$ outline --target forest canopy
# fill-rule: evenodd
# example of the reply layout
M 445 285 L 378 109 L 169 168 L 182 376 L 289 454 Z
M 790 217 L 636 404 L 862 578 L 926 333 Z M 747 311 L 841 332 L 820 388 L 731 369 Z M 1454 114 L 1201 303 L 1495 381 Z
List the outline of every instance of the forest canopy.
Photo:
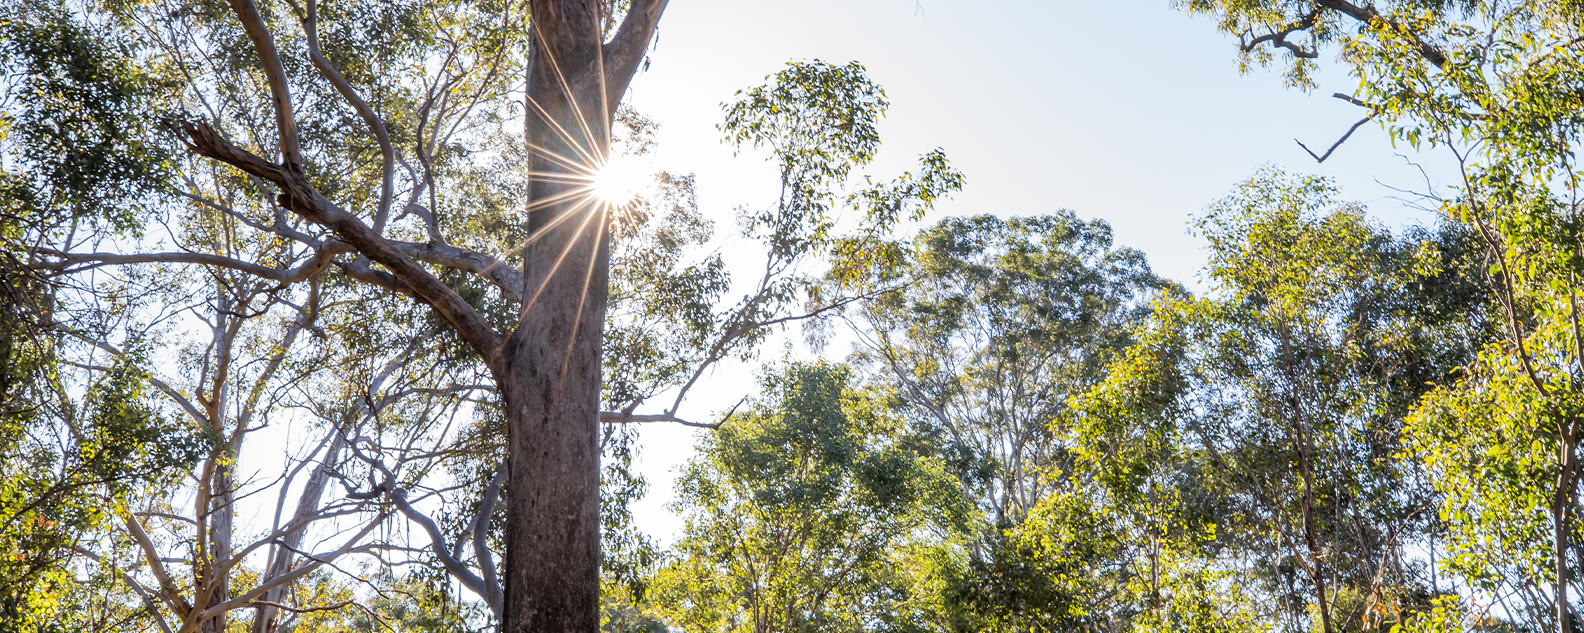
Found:
M 1393 226 L 1328 177 L 1266 163 L 1185 220 L 1184 246 L 1205 254 L 1198 286 L 1167 278 L 1084 209 L 937 209 L 974 180 L 937 147 L 897 169 L 879 158 L 891 98 L 862 61 L 791 60 L 720 104 L 716 132 L 731 152 L 768 162 L 766 198 L 742 203 L 731 222 L 702 200 L 698 173 L 640 168 L 631 188 L 610 182 L 658 150 L 660 122 L 625 103 L 630 81 L 648 69 L 667 0 L 0 0 L 0 632 L 681 631 L 1536 631 L 1584 630 L 1584 524 L 1578 515 L 1584 416 L 1584 211 L 1576 153 L 1584 126 L 1584 5 L 1566 0 L 1181 0 L 1172 6 L 1227 36 L 1227 64 L 1247 72 L 1269 67 L 1300 92 L 1342 73 L 1356 86 L 1335 102 L 1361 117 L 1317 163 L 1369 124 L 1398 146 L 1449 159 L 1451 182 L 1412 194 L 1426 221 Z M 654 491 L 639 465 L 652 424 L 698 429 L 671 500 L 680 531 L 657 536 L 634 506 Z M 732 394 L 721 374 L 750 370 L 758 382 Z

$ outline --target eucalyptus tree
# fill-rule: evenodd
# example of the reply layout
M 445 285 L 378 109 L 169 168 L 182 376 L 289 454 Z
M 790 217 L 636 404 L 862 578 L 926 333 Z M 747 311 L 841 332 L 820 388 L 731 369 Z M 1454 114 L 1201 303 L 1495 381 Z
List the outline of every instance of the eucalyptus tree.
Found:
M 1162 302 L 1135 347 L 1104 384 L 1082 397 L 1078 411 L 1080 471 L 1094 480 L 1125 540 L 1151 545 L 1133 551 L 1131 599 L 1140 605 L 1137 621 L 1154 627 L 1267 625 L 1288 630 L 1369 630 L 1406 623 L 1408 615 L 1429 610 L 1437 589 L 1419 557 L 1437 552 L 1434 491 L 1425 483 L 1425 468 L 1403 452 L 1404 420 L 1419 397 L 1438 384 L 1449 384 L 1491 334 L 1481 310 L 1489 300 L 1467 258 L 1472 236 L 1451 226 L 1436 235 L 1422 230 L 1397 238 L 1367 219 L 1359 205 L 1338 202 L 1334 186 L 1320 178 L 1293 177 L 1268 167 L 1209 208 L 1194 226 L 1209 241 L 1211 296 Z
M 893 288 L 895 284 L 820 290 L 818 274 L 822 267 L 853 265 L 846 247 L 857 236 L 884 235 L 904 211 L 920 214 L 963 182 L 938 150 L 922 156 L 920 169 L 889 181 L 857 180 L 852 172 L 870 162 L 880 141 L 875 126 L 887 106 L 882 89 L 870 81 L 857 62 L 839 66 L 817 62 L 794 62 L 726 107 L 722 129 L 729 142 L 766 147 L 781 170 L 782 196 L 764 207 L 743 213 L 739 235 L 764 246 L 764 262 L 741 294 L 732 299 L 733 281 L 720 255 L 706 250 L 714 232 L 697 207 L 691 176 L 658 173 L 653 193 L 636 200 L 614 219 L 610 307 L 606 316 L 604 398 L 606 430 L 600 441 L 607 455 L 603 493 L 604 574 L 609 595 L 640 603 L 659 552 L 633 527 L 625 503 L 643 493 L 645 483 L 630 472 L 632 424 L 662 422 L 716 429 L 720 424 L 682 417 L 680 410 L 689 392 L 724 359 L 749 359 L 774 325 L 813 319 Z M 377 489 L 355 494 L 403 494 L 414 485 L 400 481 L 396 471 L 414 462 L 434 462 L 461 483 L 461 490 L 441 492 L 439 512 L 426 512 L 392 496 L 401 512 L 423 528 L 429 549 L 452 576 L 481 596 L 497 615 L 503 612 L 501 584 L 491 551 L 505 538 L 492 518 L 500 495 L 511 495 L 497 451 L 503 432 L 497 400 L 490 401 L 488 410 L 442 451 L 416 455 L 359 456 L 371 470 Z M 624 113 L 619 131 L 640 152 L 652 123 Z M 669 402 L 658 414 L 635 413 L 640 406 L 663 395 Z
M 277 631 L 279 613 L 326 608 L 298 601 L 294 581 L 367 544 L 356 537 L 327 551 L 302 552 L 331 518 L 361 516 L 364 535 L 382 523 L 381 508 L 368 500 L 323 499 L 344 438 L 359 425 L 355 396 L 333 393 L 317 408 L 327 351 L 354 326 L 346 316 L 379 300 L 351 295 L 312 271 L 307 253 L 282 253 L 278 243 L 255 239 L 242 212 L 251 185 L 216 170 L 192 169 L 183 174 L 191 207 L 169 201 L 170 155 L 149 125 L 169 93 L 156 68 L 140 67 L 130 34 L 96 38 L 90 24 L 61 5 L 5 5 L 7 67 L 27 70 L 9 75 L 7 125 L 20 128 L 5 148 L 7 295 L 6 313 L 6 441 L 6 525 L 22 526 L 6 560 L 71 562 L 47 569 L 51 586 L 32 593 L 56 601 L 54 611 L 26 595 L 7 595 L 12 625 L 46 627 L 53 621 L 100 622 L 91 629 L 223 630 L 236 611 L 251 614 L 256 631 Z M 258 432 L 291 416 L 291 406 L 304 406 L 339 420 L 315 431 L 324 439 L 290 447 L 278 476 L 255 481 L 243 469 L 260 465 Z M 177 258 L 98 252 L 103 247 L 155 240 L 161 230 L 184 250 Z M 262 494 L 278 497 L 274 523 L 266 528 L 241 524 L 238 500 Z M 201 264 L 244 258 L 276 262 L 291 274 L 264 275 Z M 8 579 L 7 590 L 27 595 L 32 584 L 25 573 Z M 106 268 L 107 264 L 162 263 L 168 267 Z M 72 582 L 78 569 L 105 583 Z
M 403 514 L 428 534 L 433 561 L 477 590 L 511 630 L 590 630 L 598 624 L 600 545 L 600 422 L 677 421 L 682 395 L 657 414 L 639 410 L 649 397 L 674 386 L 684 395 L 714 362 L 748 351 L 767 327 L 803 317 L 789 312 L 807 285 L 796 273 L 810 255 L 834 246 L 840 188 L 874 153 L 883 95 L 855 65 L 800 64 L 726 113 L 734 142 L 767 148 L 783 169 L 784 196 L 767 210 L 748 214 L 747 228 L 769 244 L 766 274 L 737 306 L 678 310 L 658 299 L 631 314 L 630 322 L 684 321 L 671 340 L 627 332 L 605 339 L 614 241 L 630 206 L 596 196 L 594 178 L 611 159 L 613 115 L 665 8 L 665 0 L 411 3 L 197 2 L 148 0 L 50 7 L 81 34 L 124 53 L 111 64 L 95 62 L 71 77 L 76 81 L 125 66 L 140 77 L 130 99 L 149 128 L 105 157 L 112 169 L 154 162 L 143 189 L 99 188 L 96 200 L 134 227 L 160 220 L 173 229 L 165 238 L 88 240 L 63 227 L 26 248 L 27 266 L 65 276 L 120 265 L 175 284 L 199 266 L 215 281 L 208 330 L 263 317 L 246 310 L 268 310 L 311 331 L 314 296 L 342 308 L 370 334 L 353 346 L 363 371 L 311 382 L 292 404 L 325 421 L 325 447 L 339 447 L 344 469 L 322 460 L 320 471 L 341 482 L 341 501 Z M 412 397 L 455 413 L 466 398 L 497 415 L 505 449 L 470 479 L 478 503 L 452 526 L 488 527 L 495 493 L 504 496 L 503 566 L 475 539 L 474 557 L 477 573 L 457 558 L 463 545 L 409 497 L 449 452 L 416 450 L 418 414 L 381 419 L 394 398 Z M 937 152 L 918 176 L 870 186 L 846 202 L 866 213 L 862 231 L 884 231 L 897 211 L 961 185 Z M 615 279 L 670 302 L 715 298 L 723 284 L 719 263 L 663 268 L 678 275 Z M 616 376 L 610 411 L 601 411 L 602 350 L 630 344 L 651 359 L 678 340 L 697 352 L 684 360 Z M 22 174 L 86 173 L 82 157 L 25 136 L 5 156 Z M 458 366 L 421 374 L 420 386 L 379 380 L 426 368 L 411 361 L 419 354 L 440 354 Z M 170 397 L 183 410 L 233 406 L 196 388 Z M 40 8 L 20 2 L 5 5 L 13 24 L 33 24 Z M 47 96 L 81 109 L 96 95 L 77 89 Z M 292 545 L 272 542 L 272 569 L 290 568 Z M 199 610 L 198 620 L 219 625 L 212 610 L 252 595 L 250 591 Z M 234 433 L 252 399 L 219 415 Z M 64 115 L 37 129 L 75 131 L 81 122 Z M 195 354 L 220 366 L 235 360 L 219 347 Z M 265 351 L 243 367 L 270 369 L 277 351 Z M 223 378 L 200 371 L 196 382 L 233 391 Z M 53 42 L 38 35 L 25 40 L 47 55 Z M 836 295 L 822 311 L 851 300 Z M 271 605 L 258 604 L 261 627 Z
M 1584 360 L 1579 332 L 1580 204 L 1576 155 L 1584 106 L 1576 98 L 1584 73 L 1584 53 L 1578 45 L 1584 17 L 1578 4 L 1559 0 L 1392 1 L 1358 4 L 1340 0 L 1231 2 L 1196 0 L 1181 4 L 1190 11 L 1215 15 L 1224 31 L 1240 36 L 1244 62 L 1269 63 L 1276 51 L 1286 56 L 1290 82 L 1309 89 L 1324 46 L 1340 47 L 1340 61 L 1358 80 L 1358 92 L 1343 97 L 1364 110 L 1364 119 L 1378 121 L 1395 140 L 1445 153 L 1456 161 L 1455 181 L 1443 192 L 1430 192 L 1448 218 L 1464 223 L 1479 235 L 1489 261 L 1490 283 L 1501 307 L 1502 341 L 1487 348 L 1462 382 L 1438 392 L 1416 420 L 1415 444 L 1451 505 L 1443 509 L 1453 520 L 1450 543 L 1458 555 L 1446 561 L 1447 568 L 1533 627 L 1569 632 L 1574 626 L 1578 590 L 1580 394 Z M 1446 624 L 1471 626 L 1485 615 L 1467 603 L 1460 609 L 1448 608 Z M 1488 438 L 1475 446 L 1456 440 L 1477 433 Z M 1513 473 L 1512 477 L 1488 482 L 1485 472 Z
M 846 366 L 819 364 L 791 364 L 770 370 L 762 379 L 762 395 L 706 438 L 679 480 L 677 505 L 687 524 L 665 567 L 658 573 L 651 599 L 658 612 L 682 631 L 861 631 L 916 630 L 926 625 L 928 601 L 910 590 L 904 553 L 930 524 L 962 522 L 967 514 L 954 480 L 935 460 L 902 442 L 901 420 L 891 417 L 873 390 L 856 389 Z
M 275 250 L 258 259 L 183 251 L 104 254 L 63 249 L 34 251 L 53 265 L 175 262 L 227 267 L 255 278 L 254 284 L 310 284 L 333 265 L 345 276 L 408 295 L 437 314 L 493 373 L 511 430 L 513 463 L 507 562 L 509 630 L 589 630 L 598 623 L 598 388 L 608 246 L 606 208 L 594 209 L 579 182 L 605 161 L 611 115 L 638 67 L 666 2 L 639 0 L 621 8 L 598 2 L 458 3 L 439 5 L 260 3 L 239 0 L 226 6 L 180 3 L 89 3 L 81 18 L 137 52 L 128 57 L 171 85 L 161 118 L 181 129 L 185 150 L 171 147 L 175 161 L 162 191 L 233 215 L 247 227 L 245 239 L 269 242 Z M 499 120 L 508 89 L 527 76 L 525 133 L 530 152 L 527 206 L 514 205 L 521 237 L 515 251 L 495 253 L 521 262 L 521 270 L 489 254 L 449 244 L 440 230 L 476 217 L 441 205 L 452 189 L 443 172 L 469 128 Z M 491 293 L 517 303 L 495 322 L 459 292 L 458 273 L 494 283 Z M 242 183 L 245 197 L 225 198 L 231 182 Z M 206 170 L 224 184 L 214 188 L 196 175 Z M 402 240 L 410 234 L 430 237 L 428 242 Z
M 1109 225 L 1064 211 L 1049 215 L 1007 219 L 985 216 L 949 218 L 919 233 L 908 250 L 893 242 L 893 257 L 873 259 L 864 279 L 904 285 L 858 308 L 859 362 L 873 381 L 891 390 L 909 431 L 943 459 L 976 510 L 966 553 L 973 571 L 957 579 L 959 603 L 1013 629 L 1040 621 L 1039 613 L 1065 611 L 1066 595 L 1054 585 L 1057 575 L 1086 573 L 1046 566 L 1008 538 L 1046 498 L 1070 491 L 1071 446 L 1064 425 L 1069 400 L 1104 379 L 1107 365 L 1131 342 L 1131 331 L 1148 316 L 1152 297 L 1180 293 L 1179 287 L 1152 274 L 1141 251 L 1113 246 Z
M 132 595 L 134 607 L 90 615 L 76 609 L 92 592 L 78 590 L 74 563 L 99 527 L 114 517 L 114 504 L 146 486 L 169 485 L 170 472 L 189 465 L 202 450 L 202 438 L 169 420 L 142 398 L 148 388 L 141 345 L 128 359 L 103 359 L 105 365 L 85 372 L 72 366 L 74 345 L 53 332 L 58 313 L 67 311 L 50 276 L 32 268 L 32 249 L 60 245 L 65 235 L 99 238 L 136 233 L 137 199 L 158 185 L 160 152 L 141 152 L 147 98 L 159 94 L 114 46 L 97 40 L 55 5 L 44 4 L 21 16 L 9 5 L 0 20 L 0 64 L 5 68 L 6 104 L 0 115 L 5 160 L 0 165 L 0 402 L 0 626 L 17 631 L 57 626 L 114 627 L 136 618 L 142 602 Z M 78 327 L 113 330 L 124 317 L 108 312 Z M 119 191 L 131 201 L 126 205 L 107 204 L 98 194 Z M 14 161 L 18 147 L 27 147 L 30 163 L 24 168 Z M 126 285 L 114 279 L 101 279 L 111 292 Z

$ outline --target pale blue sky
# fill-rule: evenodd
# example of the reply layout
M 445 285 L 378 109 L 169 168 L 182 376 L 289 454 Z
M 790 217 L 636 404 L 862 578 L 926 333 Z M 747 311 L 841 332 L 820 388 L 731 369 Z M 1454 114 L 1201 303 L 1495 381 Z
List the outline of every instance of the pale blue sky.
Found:
M 671 0 L 647 71 L 634 80 L 627 102 L 660 123 L 658 165 L 697 174 L 700 203 L 721 229 L 730 229 L 733 206 L 768 204 L 775 194 L 775 172 L 757 156 L 737 157 L 719 141 L 720 105 L 737 90 L 756 85 L 790 59 L 859 60 L 886 90 L 892 105 L 881 129 L 884 145 L 872 173 L 887 177 L 912 166 L 918 155 L 939 146 L 967 177 L 966 190 L 940 206 L 934 217 L 965 214 L 1032 215 L 1064 208 L 1112 223 L 1117 243 L 1142 249 L 1158 272 L 1193 287 L 1204 258 L 1199 241 L 1187 233 L 1187 219 L 1265 163 L 1338 178 L 1346 198 L 1366 202 L 1376 216 L 1393 226 L 1434 221 L 1428 214 L 1403 207 L 1385 184 L 1422 190 L 1421 172 L 1405 163 L 1379 126 L 1367 124 L 1320 166 L 1293 142 L 1296 137 L 1321 153 L 1363 114 L 1358 108 L 1330 97 L 1333 92 L 1353 93 L 1356 81 L 1339 71 L 1323 74 L 1313 95 L 1285 88 L 1277 70 L 1238 75 L 1235 41 L 1216 32 L 1213 21 L 1174 10 L 1167 1 L 975 0 Z M 674 427 L 646 429 L 640 458 L 654 488 L 638 509 L 646 531 L 668 538 L 681 524 L 661 507 L 670 498 L 671 472 L 689 455 L 692 431 Z M 735 402 L 752 387 L 741 367 L 718 373 L 691 401 L 686 412 L 700 419 Z M 1442 182 L 1451 176 L 1443 156 L 1415 156 Z

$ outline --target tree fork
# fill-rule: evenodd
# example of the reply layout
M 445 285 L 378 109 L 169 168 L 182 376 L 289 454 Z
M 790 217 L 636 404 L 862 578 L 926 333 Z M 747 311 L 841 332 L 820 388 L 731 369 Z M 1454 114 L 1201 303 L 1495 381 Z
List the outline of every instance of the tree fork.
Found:
M 531 242 L 523 251 L 522 308 L 517 326 L 501 348 L 497 378 L 507 408 L 509 477 L 502 632 L 598 631 L 600 540 L 599 501 L 600 468 L 599 427 L 603 328 L 607 303 L 610 250 L 607 210 L 586 195 L 568 195 L 573 187 L 560 178 L 536 178 L 530 183 L 526 223 Z M 601 4 L 585 0 L 541 1 L 532 3 L 533 34 L 527 80 L 525 134 L 531 174 L 566 173 L 571 163 L 594 171 L 607 155 L 612 114 L 633 75 L 666 1 L 634 1 L 608 50 L 602 41 Z

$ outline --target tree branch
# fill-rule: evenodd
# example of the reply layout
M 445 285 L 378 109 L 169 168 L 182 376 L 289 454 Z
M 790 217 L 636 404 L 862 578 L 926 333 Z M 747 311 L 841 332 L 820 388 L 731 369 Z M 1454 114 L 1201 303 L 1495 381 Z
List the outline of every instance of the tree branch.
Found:
M 522 303 L 523 280 L 520 271 L 490 255 L 441 243 L 416 243 L 391 241 L 392 246 L 415 261 L 445 266 L 484 277 L 516 303 Z
M 606 95 L 607 112 L 615 112 L 625 91 L 642 60 L 669 0 L 634 0 L 609 44 L 604 47 L 605 82 L 607 86 L 621 87 L 621 91 Z
M 508 470 L 507 464 L 503 463 L 497 469 L 480 503 L 480 507 L 473 523 L 474 552 L 479 564 L 487 594 L 483 595 L 490 605 L 500 605 L 500 610 L 504 609 L 504 595 L 492 553 L 488 549 L 486 545 L 488 529 L 492 515 Z
M 1240 43 L 1240 47 L 1243 52 L 1247 53 L 1252 51 L 1261 44 L 1267 42 L 1288 49 L 1297 57 L 1305 59 L 1312 59 L 1318 57 L 1318 51 L 1305 49 L 1297 44 L 1288 41 L 1286 37 L 1294 32 L 1307 30 L 1315 26 L 1321 11 L 1321 7 L 1317 7 L 1301 20 L 1290 25 L 1283 30 L 1266 34 Z
M 384 482 L 377 485 L 368 493 L 348 493 L 348 497 L 373 497 L 383 493 L 408 520 L 418 524 L 429 535 L 431 553 L 439 560 L 446 571 L 470 590 L 484 598 L 497 619 L 503 617 L 504 597 L 499 601 L 491 600 L 497 595 L 487 590 L 483 579 L 472 571 L 447 549 L 445 538 L 438 526 L 431 518 L 415 509 L 407 500 L 407 490 L 395 485 L 395 475 L 381 462 L 364 454 L 357 443 L 366 439 L 361 437 L 346 443 L 353 454 L 383 476 Z
M 1420 56 L 1438 68 L 1443 67 L 1447 61 L 1445 55 L 1422 40 L 1415 34 L 1409 32 L 1399 24 L 1382 16 L 1372 8 L 1358 6 L 1346 0 L 1316 0 L 1317 5 L 1346 15 L 1366 24 L 1370 24 L 1375 20 L 1379 19 L 1413 38 L 1419 48 Z
M 182 395 L 167 383 L 154 376 L 148 375 L 147 380 L 184 410 L 200 428 L 206 428 L 211 424 L 206 414 L 201 411 L 187 398 Z M 111 354 L 117 357 L 122 357 L 122 351 L 104 341 L 88 336 L 78 331 L 67 328 L 60 328 L 59 330 Z
M 630 414 L 613 411 L 600 411 L 599 416 L 600 423 L 627 424 L 658 423 L 674 423 L 696 428 L 719 429 L 720 423 L 703 423 L 690 421 L 679 418 L 672 414 Z
M 1317 163 L 1322 163 L 1361 126 L 1373 119 L 1373 114 L 1358 121 L 1322 155 L 1317 155 L 1304 144 L 1295 138 L 1295 142 L 1317 161 Z
M 160 593 L 176 610 L 178 617 L 186 619 L 192 609 L 191 605 L 182 597 L 166 571 L 161 558 L 158 554 L 152 541 L 134 515 L 128 513 L 123 517 L 130 533 L 143 551 L 151 573 L 160 587 Z
M 262 584 L 233 599 L 206 609 L 197 619 L 201 621 L 233 609 L 244 607 L 272 588 L 291 582 L 334 560 L 349 551 L 366 536 L 385 521 L 389 512 L 382 512 L 337 550 L 327 554 L 307 556 L 313 563 L 301 566 L 289 573 Z
M 251 0 L 227 0 L 241 22 L 244 30 L 252 41 L 259 56 L 274 102 L 279 133 L 280 150 L 288 170 L 301 175 L 305 163 L 300 148 L 289 89 L 288 79 L 273 39 L 255 3 Z
M 394 149 L 383 121 L 340 73 L 335 69 L 321 51 L 317 33 L 317 0 L 307 0 L 306 14 L 302 21 L 306 35 L 308 50 L 311 62 L 368 125 L 381 149 L 382 159 L 382 177 L 381 194 L 372 228 L 375 233 L 382 233 L 387 220 L 394 193 L 393 181 L 394 177 L 395 155 Z
M 312 258 L 307 262 L 294 268 L 282 270 L 242 260 L 216 255 L 180 252 L 123 254 L 92 252 L 88 253 L 73 253 L 41 248 L 35 251 L 60 260 L 43 266 L 47 268 L 62 269 L 74 264 L 111 265 L 124 265 L 148 263 L 176 263 L 205 265 L 235 270 L 285 284 L 291 284 L 306 280 L 328 267 L 335 255 L 352 251 L 352 247 L 339 241 L 330 240 L 315 246 Z
M 109 568 L 120 575 L 126 585 L 141 598 L 148 610 L 149 614 L 157 623 L 163 633 L 173 633 L 164 615 L 160 612 L 151 592 L 135 580 L 131 575 L 114 564 L 106 560 L 98 554 L 80 546 L 73 546 L 72 550 L 92 559 L 96 562 Z M 166 602 L 174 608 L 175 604 L 166 599 Z
M 482 358 L 493 369 L 498 369 L 502 338 L 475 309 L 455 292 L 357 218 L 323 197 L 310 185 L 302 174 L 278 166 L 237 147 L 206 124 L 186 121 L 184 128 L 191 140 L 191 147 L 196 153 L 231 165 L 246 172 L 273 182 L 285 192 L 280 197 L 280 204 L 306 219 L 334 231 L 341 240 L 369 259 L 382 265 L 414 294 L 435 309 Z

